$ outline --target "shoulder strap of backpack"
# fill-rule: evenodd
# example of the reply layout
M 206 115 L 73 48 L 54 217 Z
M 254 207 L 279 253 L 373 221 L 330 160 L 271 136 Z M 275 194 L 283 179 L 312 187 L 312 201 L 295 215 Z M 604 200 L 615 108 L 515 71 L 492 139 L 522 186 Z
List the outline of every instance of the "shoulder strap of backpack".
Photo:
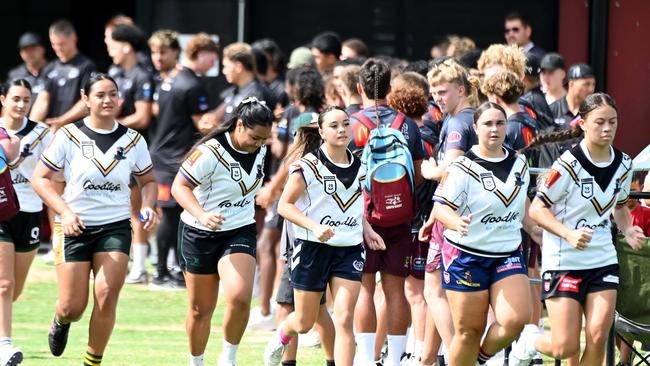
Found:
M 362 112 L 358 112 L 354 114 L 351 116 L 355 118 L 363 125 L 370 130 L 374 129 L 378 126 L 371 119 Z
M 406 118 L 406 115 L 405 115 L 401 112 L 398 111 L 396 116 L 392 123 L 391 124 L 391 128 L 392 128 L 399 131 L 401 128 Z

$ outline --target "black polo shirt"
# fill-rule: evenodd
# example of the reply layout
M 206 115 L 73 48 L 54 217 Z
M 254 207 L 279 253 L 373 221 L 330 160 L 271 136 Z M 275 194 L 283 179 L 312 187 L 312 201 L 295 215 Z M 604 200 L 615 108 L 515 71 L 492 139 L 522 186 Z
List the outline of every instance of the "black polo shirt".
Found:
M 224 120 L 229 120 L 232 114 L 240 103 L 246 98 L 253 96 L 260 100 L 265 101 L 267 106 L 272 110 L 274 109 L 276 103 L 271 91 L 264 85 L 255 79 L 241 88 L 237 86 L 233 86 L 227 89 L 222 93 L 221 98 L 225 106 L 224 112 L 225 110 Z
M 94 62 L 80 53 L 76 53 L 78 54 L 68 62 L 64 63 L 58 59 L 51 62 L 47 67 L 45 74 L 47 80 L 45 90 L 50 94 L 49 108 L 46 118 L 58 117 L 70 110 L 80 98 L 80 91 L 90 77 L 91 73 L 97 70 Z
M 35 99 L 38 93 L 44 89 L 46 85 L 46 81 L 45 70 L 47 70 L 47 64 L 40 70 L 39 74 L 35 75 L 31 74 L 24 63 L 10 70 L 7 75 L 7 82 L 17 79 L 25 79 L 30 83 L 32 91 L 32 99 Z

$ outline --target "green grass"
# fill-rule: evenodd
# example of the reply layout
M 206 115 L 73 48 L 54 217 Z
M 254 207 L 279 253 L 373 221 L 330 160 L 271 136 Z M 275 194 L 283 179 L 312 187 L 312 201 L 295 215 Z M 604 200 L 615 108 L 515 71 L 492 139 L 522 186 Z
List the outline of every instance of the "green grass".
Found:
M 154 292 L 147 290 L 144 286 L 130 285 L 123 289 L 118 306 L 116 325 L 105 354 L 103 364 L 119 366 L 153 365 L 157 366 L 170 365 L 188 365 L 188 346 L 184 323 L 187 301 L 185 292 Z M 58 358 L 51 356 L 47 343 L 47 334 L 53 314 L 57 292 L 53 266 L 44 265 L 38 257 L 34 263 L 24 291 L 20 299 L 14 304 L 13 335 L 14 344 L 22 349 L 25 356 L 24 365 L 29 366 L 81 365 L 87 342 L 88 325 L 92 304 L 92 298 L 82 320 L 72 325 L 66 352 Z M 237 361 L 240 366 L 262 365 L 262 356 L 265 345 L 272 333 L 260 331 L 247 331 L 244 335 L 238 353 Z M 221 348 L 221 321 L 223 317 L 224 304 L 220 302 L 213 318 L 212 331 L 206 351 L 206 365 L 215 365 Z M 298 352 L 298 364 L 303 365 L 325 365 L 324 355 L 321 349 L 309 348 L 300 348 Z

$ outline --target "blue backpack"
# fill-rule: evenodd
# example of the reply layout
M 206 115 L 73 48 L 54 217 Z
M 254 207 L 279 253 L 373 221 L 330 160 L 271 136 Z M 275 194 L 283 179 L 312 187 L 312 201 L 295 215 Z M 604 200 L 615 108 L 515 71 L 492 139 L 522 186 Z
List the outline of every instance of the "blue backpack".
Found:
M 367 170 L 364 185 L 364 202 L 366 218 L 370 224 L 380 227 L 391 227 L 410 222 L 416 214 L 416 206 L 414 190 L 414 169 L 412 157 L 405 139 L 400 129 L 405 118 L 400 118 L 399 123 L 394 123 L 389 127 L 376 127 L 371 130 L 370 135 L 362 153 L 361 160 L 366 166 Z

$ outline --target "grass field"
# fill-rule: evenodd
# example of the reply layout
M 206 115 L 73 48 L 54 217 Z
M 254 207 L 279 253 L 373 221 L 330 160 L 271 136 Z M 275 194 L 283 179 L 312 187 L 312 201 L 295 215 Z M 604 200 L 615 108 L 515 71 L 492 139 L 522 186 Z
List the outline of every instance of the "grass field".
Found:
M 153 292 L 140 285 L 127 285 L 122 292 L 118 306 L 117 323 L 105 354 L 103 364 L 119 366 L 145 366 L 188 365 L 188 349 L 184 321 L 187 304 L 185 292 Z M 47 343 L 47 334 L 53 314 L 57 291 L 55 280 L 54 267 L 42 263 L 41 259 L 37 257 L 31 270 L 24 293 L 14 305 L 13 336 L 14 344 L 23 350 L 25 357 L 23 364 L 27 366 L 56 366 L 81 365 L 87 341 L 88 323 L 92 304 L 89 305 L 82 320 L 72 325 L 66 352 L 58 358 L 51 356 Z M 262 353 L 271 333 L 258 331 L 246 331 L 238 352 L 238 362 L 239 366 L 262 365 Z M 215 365 L 221 348 L 221 322 L 224 306 L 220 303 L 214 316 L 211 336 L 206 352 L 206 365 Z M 297 361 L 301 365 L 325 365 L 323 350 L 314 348 L 300 348 Z
M 146 366 L 188 365 L 188 349 L 184 321 L 187 304 L 185 292 L 154 292 L 141 285 L 126 285 L 122 292 L 118 306 L 117 322 L 102 364 L 114 366 Z M 44 264 L 40 258 L 36 258 L 22 296 L 14 305 L 13 336 L 14 344 L 22 349 L 25 356 L 24 366 L 56 366 L 81 365 L 86 346 L 88 323 L 92 304 L 89 305 L 82 320 L 72 325 L 66 352 L 58 358 L 51 356 L 47 343 L 47 334 L 52 317 L 57 293 L 54 266 Z M 261 331 L 247 331 L 240 345 L 237 361 L 240 366 L 261 366 L 264 347 L 272 333 Z M 206 352 L 206 365 L 215 365 L 221 348 L 221 323 L 224 307 L 220 302 L 213 318 L 212 332 Z M 298 364 L 302 366 L 325 365 L 325 355 L 320 348 L 298 348 Z M 553 361 L 546 359 L 544 365 L 552 365 Z

